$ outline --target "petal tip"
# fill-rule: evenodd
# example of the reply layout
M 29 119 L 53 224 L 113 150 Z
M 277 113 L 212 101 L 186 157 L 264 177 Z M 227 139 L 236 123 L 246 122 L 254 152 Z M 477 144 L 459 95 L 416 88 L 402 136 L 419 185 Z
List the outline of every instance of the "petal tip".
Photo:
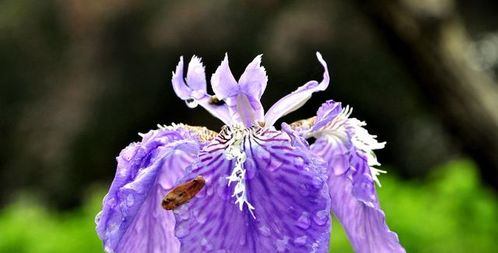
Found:
M 193 55 L 190 61 L 190 64 L 197 64 L 202 66 L 203 68 L 202 58 L 198 56 L 194 55 Z

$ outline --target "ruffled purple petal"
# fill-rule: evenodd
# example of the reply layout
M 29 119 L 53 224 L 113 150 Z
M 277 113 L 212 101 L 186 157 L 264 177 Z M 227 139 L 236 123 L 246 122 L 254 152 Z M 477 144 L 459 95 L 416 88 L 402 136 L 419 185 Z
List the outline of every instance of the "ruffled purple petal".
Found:
M 176 234 L 181 243 L 181 252 L 327 252 L 330 232 L 330 202 L 327 186 L 323 174 L 302 150 L 291 146 L 288 137 L 281 132 L 262 129 L 250 128 L 251 133 L 240 135 L 225 128 L 217 138 L 201 151 L 199 159 L 185 181 L 201 174 L 206 180 L 206 185 L 192 201 L 175 212 L 176 222 Z M 235 167 L 241 164 L 237 161 L 243 161 L 241 174 L 234 173 Z M 233 146 L 237 139 L 241 140 L 239 150 Z M 244 178 L 239 182 L 235 180 L 228 184 L 234 177 Z
M 103 240 L 106 252 L 179 252 L 179 242 L 174 233 L 174 216 L 161 208 L 161 200 L 178 179 L 184 176 L 184 171 L 197 156 L 204 142 L 199 134 L 189 131 L 186 127 L 180 126 L 164 127 L 151 131 L 144 135 L 141 143 L 133 143 L 123 150 L 117 158 L 118 164 L 115 178 L 103 203 L 103 209 L 96 219 L 98 236 Z
M 332 210 L 335 215 L 343 226 L 356 252 L 361 253 L 401 253 L 407 251 L 401 246 L 397 235 L 389 229 L 386 223 L 384 212 L 380 208 L 374 183 L 370 175 L 367 161 L 364 160 L 356 163 L 355 168 L 357 168 L 357 172 L 349 171 L 353 174 L 338 176 L 334 175 L 330 175 L 328 181 L 332 202 Z M 361 160 L 366 158 L 356 158 Z
M 263 55 L 258 55 L 247 67 L 244 72 L 241 76 L 238 83 L 242 92 L 255 98 L 259 100 L 264 92 L 267 84 L 268 78 L 266 74 L 265 68 L 261 66 L 261 56 Z
M 239 87 L 229 67 L 228 56 L 226 53 L 224 59 L 220 65 L 212 76 L 211 81 L 212 88 L 215 94 L 219 99 L 223 100 L 228 97 L 235 95 L 239 92 Z
M 194 90 L 206 91 L 207 87 L 205 75 L 205 69 L 199 57 L 193 56 L 190 62 L 189 62 L 187 74 L 186 79 L 186 81 L 191 89 Z
M 323 80 L 319 83 L 316 81 L 311 81 L 300 87 L 296 90 L 290 94 L 284 97 L 278 101 L 269 109 L 265 115 L 265 121 L 267 126 L 272 126 L 278 119 L 299 108 L 309 99 L 311 98 L 312 93 L 325 90 L 328 86 L 330 79 L 326 63 L 323 59 L 320 53 L 317 52 L 317 57 L 320 62 L 324 68 Z
M 189 107 L 193 108 L 200 105 L 213 115 L 221 120 L 228 125 L 232 123 L 232 120 L 227 106 L 223 104 L 216 104 L 211 102 L 211 96 L 207 93 L 204 69 L 200 60 L 200 58 L 194 56 L 188 66 L 187 84 L 184 79 L 184 68 L 183 57 L 181 57 L 172 78 L 172 82 L 173 88 L 178 97 L 185 101 Z
M 383 143 L 379 143 L 362 127 L 364 123 L 348 117 L 351 112 L 348 107 L 343 110 L 340 104 L 332 101 L 322 104 L 316 119 L 317 124 L 312 133 L 318 140 L 310 147 L 315 154 L 326 160 L 329 173 L 328 182 L 332 204 L 332 211 L 342 224 L 356 252 L 363 253 L 397 253 L 406 252 L 400 244 L 397 235 L 388 228 L 383 211 L 380 208 L 374 182 L 379 171 L 371 166 L 378 164 L 371 150 L 383 147 Z

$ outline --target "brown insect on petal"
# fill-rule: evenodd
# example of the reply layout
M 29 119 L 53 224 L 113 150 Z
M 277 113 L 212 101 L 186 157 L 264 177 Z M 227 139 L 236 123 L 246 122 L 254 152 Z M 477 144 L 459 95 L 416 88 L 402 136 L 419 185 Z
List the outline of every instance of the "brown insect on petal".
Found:
M 219 99 L 215 96 L 214 95 L 210 97 L 208 103 L 214 105 L 221 105 L 225 103 L 224 101 Z
M 162 201 L 162 207 L 167 210 L 172 210 L 188 202 L 205 186 L 205 180 L 202 176 L 198 176 L 192 180 L 185 183 L 179 185 L 174 188 L 166 195 Z

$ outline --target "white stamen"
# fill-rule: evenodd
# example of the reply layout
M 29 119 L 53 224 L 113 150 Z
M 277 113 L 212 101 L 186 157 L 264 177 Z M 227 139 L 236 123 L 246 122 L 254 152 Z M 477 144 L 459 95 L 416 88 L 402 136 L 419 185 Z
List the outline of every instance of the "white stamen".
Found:
M 235 203 L 239 205 L 240 212 L 241 210 L 242 212 L 244 204 L 246 204 L 249 211 L 255 220 L 256 218 L 253 212 L 254 208 L 252 204 L 248 202 L 247 198 L 246 191 L 245 179 L 246 171 L 243 166 L 246 159 L 246 154 L 243 149 L 242 145 L 243 140 L 247 134 L 248 129 L 241 127 L 237 126 L 231 128 L 232 132 L 232 137 L 229 142 L 229 145 L 225 151 L 224 155 L 226 159 L 231 160 L 235 160 L 235 165 L 230 176 L 226 177 L 228 181 L 228 186 L 230 186 L 232 182 L 236 183 L 232 197 L 236 197 Z

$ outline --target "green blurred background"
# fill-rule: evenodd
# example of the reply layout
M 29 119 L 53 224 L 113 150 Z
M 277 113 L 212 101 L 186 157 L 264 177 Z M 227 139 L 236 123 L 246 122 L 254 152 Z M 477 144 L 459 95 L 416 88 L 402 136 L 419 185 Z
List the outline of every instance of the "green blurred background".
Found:
M 145 132 L 159 124 L 182 123 L 207 126 L 217 131 L 222 123 L 201 109 L 190 110 L 174 94 L 170 84 L 171 74 L 181 55 L 188 58 L 195 54 L 203 58 L 209 78 L 227 51 L 234 76 L 239 76 L 254 56 L 263 53 L 263 63 L 269 75 L 269 83 L 262 102 L 266 108 L 310 79 L 321 79 L 322 69 L 313 54 L 319 50 L 328 63 L 333 78 L 328 90 L 315 95 L 303 108 L 284 118 L 286 122 L 312 116 L 320 104 L 329 98 L 354 107 L 353 116 L 368 122 L 368 130 L 388 145 L 376 153 L 388 174 L 381 176 L 380 198 L 389 226 L 397 233 L 408 252 L 498 252 L 498 105 L 496 75 L 498 71 L 498 4 L 487 0 L 467 1 L 436 0 L 360 1 L 331 0 L 311 1 L 248 0 L 242 1 L 214 0 L 157 1 L 119 0 L 0 0 L 0 206 L 0 252 L 103 252 L 95 232 L 94 218 L 115 172 L 115 156 L 130 142 L 139 140 L 138 132 Z M 353 252 L 339 225 L 334 225 L 330 252 Z

